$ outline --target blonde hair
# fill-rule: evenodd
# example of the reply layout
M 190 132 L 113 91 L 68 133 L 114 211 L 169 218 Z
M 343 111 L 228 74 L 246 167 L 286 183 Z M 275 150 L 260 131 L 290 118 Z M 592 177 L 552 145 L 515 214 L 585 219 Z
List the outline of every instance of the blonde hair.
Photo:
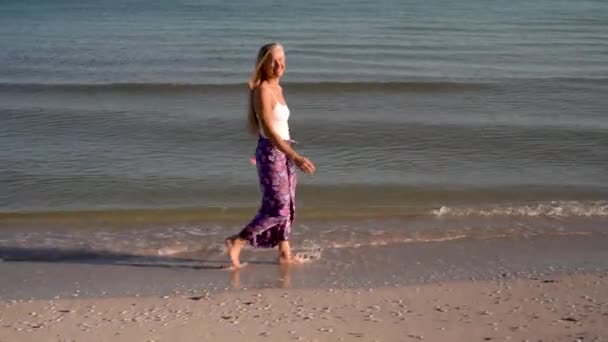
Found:
M 249 89 L 248 112 L 248 129 L 251 134 L 257 135 L 259 131 L 259 123 L 254 109 L 253 96 L 253 92 L 261 83 L 269 78 L 265 67 L 264 67 L 267 62 L 269 57 L 274 49 L 283 47 L 278 43 L 270 43 L 264 45 L 259 49 L 255 66 L 248 82 Z

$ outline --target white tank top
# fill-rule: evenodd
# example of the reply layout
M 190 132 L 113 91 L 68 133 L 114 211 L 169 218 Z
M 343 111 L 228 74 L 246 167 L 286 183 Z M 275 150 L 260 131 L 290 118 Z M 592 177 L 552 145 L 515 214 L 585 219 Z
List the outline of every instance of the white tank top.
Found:
M 285 105 L 277 102 L 273 109 L 272 114 L 268 123 L 280 137 L 284 140 L 290 140 L 290 137 L 288 121 L 290 114 L 290 109 Z M 260 133 L 263 137 L 268 138 L 268 134 L 264 130 L 260 123 Z M 260 121 L 258 115 L 258 122 Z

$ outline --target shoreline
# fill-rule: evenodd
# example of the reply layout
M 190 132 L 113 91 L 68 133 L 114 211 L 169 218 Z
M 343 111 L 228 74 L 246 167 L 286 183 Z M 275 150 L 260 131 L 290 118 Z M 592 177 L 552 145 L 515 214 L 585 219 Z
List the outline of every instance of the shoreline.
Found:
M 55 250 L 34 250 L 30 253 L 20 253 L 21 259 L 0 261 L 0 300 L 40 300 L 81 298 L 140 297 L 198 293 L 202 291 L 212 294 L 250 289 L 284 288 L 299 289 L 354 289 L 411 286 L 445 282 L 488 280 L 501 280 L 577 274 L 599 274 L 608 272 L 608 235 L 573 235 L 567 236 L 489 239 L 485 240 L 467 239 L 422 243 L 400 243 L 383 245 L 325 249 L 318 260 L 284 269 L 276 265 L 276 250 L 259 251 L 248 248 L 243 251 L 241 260 L 249 265 L 236 274 L 220 268 L 229 264 L 227 255 L 217 252 L 205 255 L 190 255 L 179 258 L 108 254 L 106 259 L 76 251 L 60 254 Z M 6 256 L 11 251 L 0 249 Z
M 318 261 L 285 268 L 275 264 L 276 251 L 244 250 L 241 258 L 250 264 L 237 272 L 217 269 L 228 261 L 225 255 L 188 256 L 181 259 L 160 257 L 139 259 L 129 255 L 106 259 L 87 259 L 77 252 L 53 259 L 58 253 L 34 254 L 20 260 L 0 262 L 0 342 L 57 341 L 232 341 L 245 337 L 251 341 L 532 341 L 603 341 L 608 330 L 608 235 L 596 234 L 546 237 L 465 239 L 425 243 L 400 243 L 384 245 L 325 249 Z
M 164 296 L 15 301 L 0 301 L 0 341 L 61 341 L 65 340 L 108 341 L 190 341 L 211 340 L 221 342 L 246 337 L 252 341 L 287 340 L 318 341 L 555 341 L 601 341 L 608 333 L 608 273 L 552 276 L 532 279 L 513 279 L 445 282 L 371 289 L 254 289 L 221 293 L 216 295 L 182 295 Z

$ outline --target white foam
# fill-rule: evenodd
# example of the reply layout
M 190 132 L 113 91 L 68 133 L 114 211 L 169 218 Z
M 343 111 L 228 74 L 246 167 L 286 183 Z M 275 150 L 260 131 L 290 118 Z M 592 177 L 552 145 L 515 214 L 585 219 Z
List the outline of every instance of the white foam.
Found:
M 298 262 L 303 263 L 311 262 L 320 259 L 322 255 L 322 249 L 320 245 L 316 243 L 311 240 L 304 240 L 301 245 L 294 254 L 294 257 Z
M 176 246 L 171 246 L 163 247 L 157 250 L 157 255 L 162 256 L 168 256 L 186 252 L 188 251 L 188 247 L 184 245 L 178 245 Z
M 387 238 L 379 240 L 375 240 L 366 242 L 354 242 L 332 243 L 330 248 L 349 248 L 372 247 L 385 246 L 393 244 L 413 243 L 420 242 L 442 242 L 463 239 L 469 235 L 463 234 L 458 234 L 456 235 L 452 235 L 440 237 L 422 237 L 414 238 L 410 237 L 400 238 Z
M 496 206 L 471 208 L 463 207 L 449 207 L 443 206 L 438 209 L 432 210 L 431 214 L 437 216 L 518 216 L 539 217 L 543 216 L 550 217 L 603 217 L 608 216 L 608 201 L 602 201 L 581 202 L 577 201 L 550 201 L 552 202 L 539 203 L 535 205 L 511 206 Z

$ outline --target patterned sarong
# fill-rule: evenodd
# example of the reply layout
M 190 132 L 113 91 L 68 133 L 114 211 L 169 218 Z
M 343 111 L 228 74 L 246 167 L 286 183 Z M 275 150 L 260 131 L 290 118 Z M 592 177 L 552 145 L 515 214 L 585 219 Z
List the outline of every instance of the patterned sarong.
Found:
M 275 147 L 269 139 L 260 136 L 256 150 L 256 162 L 259 179 L 260 189 L 262 193 L 262 203 L 257 214 L 249 224 L 239 233 L 239 237 L 248 241 L 253 247 L 268 248 L 275 247 L 279 242 L 289 240 L 292 224 L 295 214 L 295 195 L 297 179 L 293 161 L 287 158 L 285 154 Z M 291 145 L 294 141 L 288 141 Z

